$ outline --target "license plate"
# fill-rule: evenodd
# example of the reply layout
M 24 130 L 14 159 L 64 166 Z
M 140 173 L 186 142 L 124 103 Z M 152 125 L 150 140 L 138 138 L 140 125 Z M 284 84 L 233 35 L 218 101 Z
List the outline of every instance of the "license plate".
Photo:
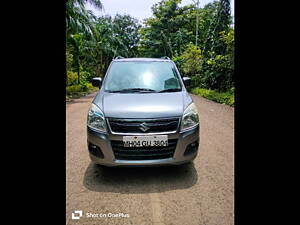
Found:
M 124 147 L 140 147 L 159 146 L 168 146 L 168 135 L 155 135 L 151 136 L 123 136 L 123 143 Z

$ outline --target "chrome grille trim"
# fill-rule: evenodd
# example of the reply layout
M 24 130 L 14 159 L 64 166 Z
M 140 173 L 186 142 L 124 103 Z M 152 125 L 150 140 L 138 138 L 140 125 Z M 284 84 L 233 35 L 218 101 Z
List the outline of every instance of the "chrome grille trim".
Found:
M 147 119 L 139 118 L 135 119 L 119 118 L 106 118 L 106 120 L 109 130 L 112 134 L 123 135 L 137 135 L 135 136 L 142 135 L 151 135 L 168 134 L 172 134 L 176 133 L 179 129 L 181 121 L 181 118 L 179 117 L 170 117 L 166 118 L 155 118 Z M 113 131 L 111 127 L 110 121 L 111 121 L 130 122 L 132 122 L 130 123 L 136 122 L 140 124 L 144 122 L 152 122 L 157 121 L 161 121 L 164 120 L 177 120 L 177 125 L 175 129 L 170 131 L 152 132 L 141 132 L 143 131 L 137 132 L 121 132 Z

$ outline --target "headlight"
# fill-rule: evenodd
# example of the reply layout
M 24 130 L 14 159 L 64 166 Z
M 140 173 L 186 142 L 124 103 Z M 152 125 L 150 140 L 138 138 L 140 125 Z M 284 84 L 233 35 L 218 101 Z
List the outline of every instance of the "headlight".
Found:
M 89 110 L 88 115 L 87 122 L 87 126 L 101 132 L 106 132 L 106 127 L 105 118 L 103 112 L 94 104 L 92 104 Z
M 194 103 L 191 103 L 185 110 L 182 117 L 181 126 L 181 131 L 186 130 L 195 126 L 199 124 L 198 112 L 196 107 Z

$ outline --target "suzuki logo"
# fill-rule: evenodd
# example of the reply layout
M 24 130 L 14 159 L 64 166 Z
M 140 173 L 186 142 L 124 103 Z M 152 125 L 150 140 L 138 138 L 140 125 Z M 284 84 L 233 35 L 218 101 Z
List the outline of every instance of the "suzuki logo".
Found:
M 146 123 L 142 123 L 142 125 L 141 123 L 139 129 L 143 131 L 144 132 L 145 132 L 150 129 L 147 125 Z

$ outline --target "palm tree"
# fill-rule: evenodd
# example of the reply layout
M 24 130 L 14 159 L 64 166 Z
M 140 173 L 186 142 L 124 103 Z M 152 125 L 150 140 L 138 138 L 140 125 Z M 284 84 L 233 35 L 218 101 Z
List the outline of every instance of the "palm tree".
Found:
M 89 3 L 91 5 L 98 9 L 103 9 L 103 6 L 100 0 L 67 0 L 66 7 L 66 28 L 67 42 L 73 46 L 74 50 L 74 60 L 77 68 L 78 78 L 78 85 L 80 82 L 80 63 L 79 59 L 80 51 L 80 37 L 81 37 L 79 33 L 83 33 L 93 39 L 94 29 L 94 25 L 93 23 L 96 19 L 92 11 L 85 9 L 85 4 Z
M 103 9 L 103 6 L 100 0 L 67 0 L 66 7 L 66 20 L 67 36 L 70 36 L 70 34 L 78 32 L 83 32 L 87 34 L 91 34 L 93 31 L 93 26 L 91 22 L 95 20 L 95 16 L 91 10 L 86 10 L 84 5 L 88 3 L 98 9 Z

